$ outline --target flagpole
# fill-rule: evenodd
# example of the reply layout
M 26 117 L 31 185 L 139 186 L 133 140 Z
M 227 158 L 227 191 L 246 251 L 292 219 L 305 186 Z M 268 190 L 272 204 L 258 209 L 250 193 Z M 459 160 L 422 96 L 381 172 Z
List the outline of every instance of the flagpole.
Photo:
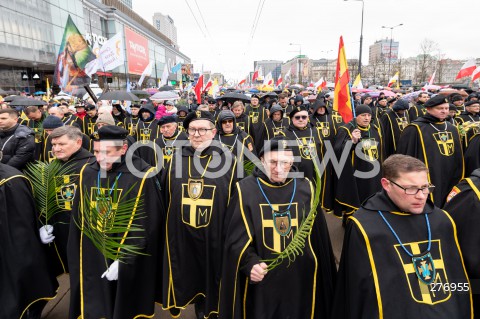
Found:
M 355 107 L 353 95 L 352 90 L 352 86 L 350 81 L 349 83 L 350 99 L 351 99 L 352 111 L 353 119 L 357 118 L 356 117 Z

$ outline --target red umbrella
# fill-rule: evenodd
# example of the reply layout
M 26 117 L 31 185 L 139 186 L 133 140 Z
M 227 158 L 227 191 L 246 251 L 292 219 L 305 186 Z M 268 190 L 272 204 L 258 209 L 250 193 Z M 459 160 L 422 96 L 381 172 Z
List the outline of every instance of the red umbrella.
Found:
M 395 97 L 396 95 L 397 94 L 393 92 L 388 90 L 381 90 L 380 92 L 385 94 L 385 96 L 390 97 Z

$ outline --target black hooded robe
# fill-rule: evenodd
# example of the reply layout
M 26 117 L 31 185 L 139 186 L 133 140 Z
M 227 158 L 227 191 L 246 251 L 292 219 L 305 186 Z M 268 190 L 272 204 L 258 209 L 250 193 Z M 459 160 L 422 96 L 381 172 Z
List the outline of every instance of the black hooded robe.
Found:
M 396 149 L 402 133 L 405 128 L 409 123 L 408 117 L 408 113 L 406 111 L 402 116 L 391 109 L 388 109 L 382 116 L 380 120 L 381 127 L 383 135 L 384 146 L 385 154 L 385 159 L 391 155 L 396 153 Z
M 465 172 L 464 176 L 469 176 L 472 172 L 478 168 L 480 168 L 480 134 L 476 134 L 470 139 L 469 144 L 469 145 L 465 151 L 464 155 L 465 165 Z
M 125 243 L 139 246 L 146 255 L 135 255 L 119 263 L 118 281 L 110 281 L 101 277 L 113 260 L 106 261 L 104 257 L 91 241 L 79 228 L 85 221 L 82 215 L 88 213 L 88 209 L 83 208 L 83 196 L 89 196 L 94 201 L 93 195 L 98 189 L 98 179 L 99 167 L 98 163 L 85 165 L 80 173 L 79 188 L 79 194 L 75 198 L 72 212 L 74 220 L 70 223 L 70 235 L 68 245 L 68 258 L 70 274 L 70 287 L 71 291 L 69 319 L 84 318 L 100 318 L 113 319 L 150 318 L 154 316 L 154 305 L 158 281 L 157 274 L 161 258 L 158 254 L 162 237 L 161 228 L 164 210 L 157 177 L 147 177 L 153 169 L 135 155 L 133 159 L 134 165 L 143 174 L 143 178 L 135 177 L 129 170 L 123 157 L 121 163 L 114 163 L 112 169 L 107 172 L 107 177 L 100 180 L 102 190 L 108 193 L 119 175 L 117 193 L 120 201 L 136 198 L 142 201 L 140 206 L 132 212 L 132 222 L 145 230 L 141 232 L 128 232 L 118 235 L 125 238 Z M 143 218 L 135 218 L 141 213 Z M 112 198 L 117 197 L 113 193 Z
M 236 181 L 236 161 L 234 156 L 224 148 L 210 146 L 203 150 L 199 158 L 200 165 L 194 165 L 195 150 L 191 146 L 185 147 L 174 153 L 167 169 L 162 172 L 162 189 L 164 193 L 167 210 L 165 250 L 163 264 L 162 298 L 160 302 L 164 309 L 168 310 L 173 308 L 184 309 L 191 303 L 203 304 L 205 317 L 218 313 L 218 297 L 221 274 L 221 269 L 223 246 L 224 221 L 232 190 Z M 228 170 L 220 176 L 208 176 L 223 168 Z M 215 161 L 220 164 L 215 167 L 211 167 L 210 163 Z M 209 172 L 201 178 L 203 172 Z M 175 177 L 178 173 L 182 177 Z
M 263 260 L 275 258 L 275 254 L 284 250 L 292 240 L 295 233 L 310 210 L 314 200 L 313 184 L 306 179 L 296 179 L 296 189 L 290 209 L 291 215 L 290 225 L 291 229 L 287 236 L 282 236 L 275 230 L 271 209 L 262 194 L 257 183 L 258 177 L 261 186 L 272 206 L 277 209 L 286 209 L 290 202 L 295 182 L 291 179 L 282 184 L 272 184 L 262 172 L 255 167 L 253 176 L 249 176 L 237 183 L 235 192 L 230 203 L 227 213 L 230 219 L 226 233 L 221 292 L 219 317 L 227 319 L 254 318 L 270 319 L 283 318 L 330 318 L 332 300 L 336 270 L 325 217 L 319 204 L 312 232 L 307 238 L 305 247 L 300 255 L 289 265 L 287 261 L 269 272 L 260 283 L 250 282 L 250 269 Z
M 382 318 L 450 318 L 460 319 L 473 318 L 471 292 L 450 291 L 439 288 L 439 284 L 462 284 L 462 290 L 469 283 L 465 270 L 461 252 L 457 242 L 455 225 L 449 215 L 428 201 L 423 214 L 413 214 L 401 212 L 382 190 L 370 197 L 354 215 L 348 219 L 337 281 L 332 318 L 339 319 Z M 436 270 L 435 286 L 428 286 L 418 279 L 411 258 L 401 247 L 392 232 L 377 211 L 382 212 L 406 248 L 410 253 L 419 254 L 425 252 L 428 246 L 428 235 L 425 214 L 428 214 L 431 232 L 431 252 Z
M 49 300 L 55 298 L 58 284 L 54 274 L 50 269 L 43 245 L 39 237 L 39 226 L 37 222 L 38 217 L 35 211 L 31 185 L 27 178 L 18 170 L 10 166 L 0 163 L 0 298 L 1 302 L 0 311 L 0 319 L 19 319 L 29 306 L 40 300 Z
M 428 114 L 420 117 L 405 128 L 397 147 L 397 153 L 411 156 L 419 159 L 424 162 L 429 170 L 428 178 L 430 183 L 436 186 L 434 192 L 430 194 L 430 198 L 436 206 L 443 207 L 446 198 L 451 189 L 464 177 L 464 161 L 462 148 L 458 131 L 455 126 L 447 122 L 441 122 L 436 118 Z
M 351 133 L 357 126 L 354 124 L 355 120 L 339 128 L 337 135 L 334 142 L 334 149 L 338 161 L 340 161 L 343 152 L 348 152 L 348 156 L 346 161 L 342 168 L 339 177 L 333 170 L 335 193 L 334 214 L 338 217 L 346 216 L 352 213 L 359 208 L 362 202 L 380 189 L 381 170 L 379 169 L 376 175 L 366 178 L 358 177 L 354 176 L 355 172 L 364 173 L 374 171 L 376 166 L 380 166 L 384 159 L 383 142 L 379 129 L 375 126 L 371 125 L 367 128 L 358 127 L 361 132 L 361 140 L 356 144 L 350 143 L 352 138 Z M 355 150 L 358 144 L 360 149 L 361 154 L 356 154 Z M 346 150 L 347 144 L 350 144 L 350 149 Z
M 159 138 L 161 133 L 159 127 L 158 122 L 155 118 L 155 112 L 152 105 L 147 104 L 140 109 L 139 113 L 140 119 L 136 127 L 136 131 L 135 136 L 138 143 L 139 143 L 138 148 L 136 148 L 136 154 L 145 161 L 151 166 L 155 166 L 157 164 L 155 160 L 155 145 L 154 140 Z M 149 119 L 145 120 L 141 118 L 143 110 L 147 110 L 151 115 Z
M 168 165 L 168 163 L 172 157 L 174 152 L 178 149 L 180 144 L 184 141 L 188 140 L 188 136 L 181 129 L 179 130 L 177 129 L 171 137 L 167 138 L 160 134 L 159 138 L 155 139 L 155 144 L 161 149 L 162 153 L 161 157 L 163 160 L 161 168 L 166 168 Z M 160 168 L 159 164 L 156 158 L 157 154 L 155 150 L 153 159 L 146 160 L 147 162 L 151 162 L 155 163 L 154 167 Z
M 457 234 L 460 247 L 463 254 L 466 270 L 472 286 L 474 311 L 480 312 L 480 254 L 478 253 L 480 245 L 480 233 L 478 230 L 480 226 L 480 169 L 476 169 L 469 177 L 462 180 L 458 185 L 453 188 L 448 197 L 444 210 L 450 214 L 457 227 Z

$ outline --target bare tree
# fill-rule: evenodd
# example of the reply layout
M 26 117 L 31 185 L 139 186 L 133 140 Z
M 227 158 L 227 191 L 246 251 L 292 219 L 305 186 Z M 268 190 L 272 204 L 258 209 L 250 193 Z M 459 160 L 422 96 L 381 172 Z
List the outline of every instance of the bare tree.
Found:
M 417 66 L 417 70 L 416 77 L 417 83 L 421 83 L 427 81 L 429 74 L 432 73 L 435 66 L 438 58 L 433 54 L 438 51 L 438 44 L 433 41 L 428 39 L 424 39 L 420 45 L 420 53 L 417 57 L 418 62 Z

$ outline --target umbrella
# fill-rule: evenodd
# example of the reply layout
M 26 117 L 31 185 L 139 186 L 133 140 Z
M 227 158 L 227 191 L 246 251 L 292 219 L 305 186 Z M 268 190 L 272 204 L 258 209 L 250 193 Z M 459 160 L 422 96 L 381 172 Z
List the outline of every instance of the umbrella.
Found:
M 158 92 L 158 89 L 156 88 L 147 88 L 145 91 L 151 95 L 152 95 Z
M 47 93 L 43 91 L 42 91 L 38 91 L 33 94 L 35 95 L 43 95 Z
M 17 98 L 21 97 L 20 96 L 14 95 L 10 95 L 4 98 L 5 103 L 6 102 L 10 102 Z
M 237 101 L 241 101 L 245 103 L 249 103 L 251 99 L 247 95 L 238 93 L 230 93 L 230 92 L 225 94 L 221 97 L 218 99 L 220 100 L 233 103 L 233 102 Z
M 390 97 L 395 97 L 396 95 L 395 93 L 389 90 L 381 90 L 380 92 L 385 94 L 385 96 Z
M 152 101 L 153 100 L 175 100 L 180 98 L 176 92 L 170 91 L 160 91 L 151 96 Z
M 259 93 L 260 91 L 259 90 L 255 88 L 252 88 L 248 90 L 249 92 L 254 93 Z
M 317 95 L 309 95 L 307 98 L 308 101 L 312 103 L 315 101 L 316 101 Z
M 294 84 L 290 86 L 289 85 L 289 89 L 295 89 L 300 90 L 304 89 L 304 86 L 300 84 Z
M 42 106 L 48 104 L 44 101 L 35 99 L 24 97 L 19 97 L 10 102 L 10 106 Z
M 121 100 L 126 101 L 124 100 L 131 101 L 139 101 L 139 98 L 135 95 L 130 92 L 125 91 L 121 90 L 112 90 L 114 91 L 109 91 L 104 93 L 100 95 L 99 100 Z
M 140 90 L 132 90 L 129 92 L 135 95 L 139 98 L 145 98 L 150 97 L 150 93 L 146 92 L 148 91 Z
M 267 97 L 273 98 L 277 98 L 277 94 L 276 93 L 272 91 L 273 92 L 268 92 L 263 95 L 262 98 L 263 99 Z
M 171 86 L 165 85 L 161 87 L 160 87 L 158 91 L 173 91 L 175 88 Z

